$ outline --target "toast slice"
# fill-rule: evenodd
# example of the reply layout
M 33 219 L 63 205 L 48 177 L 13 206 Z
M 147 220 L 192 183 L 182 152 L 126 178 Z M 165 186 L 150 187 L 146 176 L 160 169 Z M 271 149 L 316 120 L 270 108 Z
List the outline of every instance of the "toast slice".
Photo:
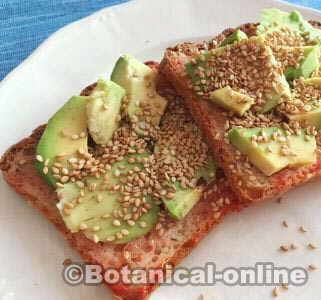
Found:
M 196 122 L 202 130 L 217 162 L 224 172 L 234 192 L 246 201 L 251 201 L 256 202 L 279 197 L 289 190 L 297 186 L 319 177 L 321 174 L 321 158 L 320 154 L 321 146 L 321 134 L 316 135 L 317 147 L 317 163 L 297 168 L 286 168 L 271 176 L 266 176 L 258 169 L 253 165 L 249 163 L 246 156 L 241 154 L 236 148 L 229 143 L 226 134 L 226 125 L 229 118 L 225 111 L 199 96 L 192 88 L 192 83 L 190 78 L 186 72 L 185 64 L 191 61 L 194 54 L 200 53 L 201 50 L 211 50 L 217 48 L 220 43 L 229 35 L 239 29 L 246 33 L 248 37 L 255 35 L 256 29 L 258 24 L 246 24 L 234 29 L 227 29 L 211 41 L 196 44 L 190 43 L 184 43 L 168 49 L 166 51 L 160 67 L 160 77 L 165 77 L 167 81 L 171 83 L 175 89 L 178 95 L 182 96 L 185 104 L 188 108 Z M 320 28 L 321 23 L 315 22 L 310 22 L 314 26 Z
M 162 269 L 167 264 L 177 265 L 183 258 L 187 256 L 190 252 L 213 227 L 218 224 L 226 213 L 239 210 L 245 205 L 239 203 L 223 178 L 209 185 L 204 192 L 202 198 L 187 216 L 182 221 L 174 221 L 168 217 L 164 220 L 163 227 L 159 230 L 155 229 L 147 235 L 139 239 L 123 245 L 114 245 L 110 243 L 96 243 L 86 238 L 82 232 L 72 234 L 66 227 L 56 206 L 58 199 L 55 192 L 38 173 L 35 167 L 35 152 L 37 144 L 46 126 L 40 126 L 31 135 L 10 148 L 3 156 L 0 162 L 0 168 L 7 183 L 31 205 L 40 211 L 48 220 L 54 224 L 71 246 L 79 253 L 86 263 L 102 265 L 103 270 L 110 268 L 119 269 L 126 264 L 130 269 L 139 268 L 147 269 L 156 268 Z M 142 285 L 128 285 L 121 283 L 109 286 L 117 299 L 132 300 L 144 300 L 157 287 L 157 283 Z M 81 95 L 88 95 L 95 86 L 91 85 L 83 91 Z M 164 80 L 163 85 L 165 91 L 166 82 Z M 156 67 L 156 63 L 150 65 Z

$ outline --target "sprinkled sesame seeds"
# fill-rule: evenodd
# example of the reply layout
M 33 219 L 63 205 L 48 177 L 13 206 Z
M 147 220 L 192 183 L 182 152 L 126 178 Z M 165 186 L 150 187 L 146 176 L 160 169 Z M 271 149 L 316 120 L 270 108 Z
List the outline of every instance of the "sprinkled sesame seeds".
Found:
M 37 155 L 36 158 L 37 161 L 39 162 L 43 162 L 44 160 L 42 156 L 41 155 Z

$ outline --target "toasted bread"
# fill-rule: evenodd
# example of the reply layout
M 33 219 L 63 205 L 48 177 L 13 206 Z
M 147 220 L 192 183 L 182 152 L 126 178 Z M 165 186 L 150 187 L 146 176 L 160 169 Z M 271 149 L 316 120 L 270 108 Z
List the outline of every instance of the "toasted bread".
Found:
M 10 186 L 55 225 L 69 243 L 82 257 L 86 263 L 102 265 L 103 270 L 110 268 L 119 269 L 126 264 L 130 269 L 139 268 L 147 269 L 154 268 L 164 268 L 165 264 L 177 265 L 184 257 L 188 256 L 190 252 L 213 227 L 220 222 L 223 216 L 232 211 L 239 211 L 244 205 L 239 203 L 223 178 L 207 187 L 202 198 L 185 219 L 175 222 L 168 217 L 165 222 L 163 232 L 154 230 L 147 235 L 139 239 L 123 245 L 114 245 L 110 243 L 96 243 L 86 238 L 83 233 L 71 233 L 66 227 L 56 206 L 58 199 L 55 192 L 38 173 L 35 167 L 35 154 L 36 146 L 46 126 L 39 126 L 30 137 L 26 138 L 10 148 L 3 156 L 0 162 L 0 168 L 3 173 L 4 178 Z M 156 288 L 158 284 L 138 285 L 128 285 L 120 283 L 109 286 L 117 299 L 134 300 L 140 300 L 145 299 Z M 81 95 L 88 95 L 95 85 L 91 85 L 83 91 Z M 222 199 L 231 199 L 222 203 Z M 163 82 L 165 91 L 166 83 Z M 153 67 L 158 66 L 152 63 Z
M 185 105 L 188 107 L 195 120 L 202 130 L 206 138 L 216 160 L 223 169 L 231 187 L 240 198 L 246 201 L 251 201 L 255 202 L 279 197 L 289 190 L 299 185 L 301 185 L 321 175 L 321 158 L 320 154 L 321 146 L 321 133 L 316 138 L 318 147 L 317 156 L 317 163 L 312 165 L 296 168 L 287 168 L 269 177 L 265 175 L 253 165 L 248 164 L 247 157 L 243 155 L 240 160 L 236 160 L 237 154 L 237 149 L 226 141 L 225 134 L 225 128 L 228 117 L 224 114 L 224 110 L 212 104 L 208 101 L 195 94 L 191 86 L 191 81 L 185 70 L 185 64 L 189 62 L 194 52 L 199 50 L 216 48 L 223 39 L 237 29 L 227 29 L 215 38 L 211 42 L 195 44 L 191 43 L 184 43 L 171 48 L 168 48 L 161 63 L 160 70 L 160 82 L 164 82 L 164 78 L 172 84 L 178 94 L 183 97 Z M 248 36 L 254 36 L 257 24 L 246 24 L 240 27 Z M 320 27 L 321 24 L 317 22 L 311 22 L 315 27 Z

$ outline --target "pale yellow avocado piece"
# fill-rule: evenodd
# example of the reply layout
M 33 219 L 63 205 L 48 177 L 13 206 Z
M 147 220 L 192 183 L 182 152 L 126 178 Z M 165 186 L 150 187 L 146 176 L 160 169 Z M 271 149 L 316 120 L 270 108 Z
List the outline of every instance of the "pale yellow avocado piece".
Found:
M 235 91 L 229 86 L 216 90 L 210 94 L 210 98 L 213 102 L 214 103 L 224 108 L 225 109 L 230 111 L 236 113 L 241 116 L 248 110 L 249 110 L 254 103 L 254 99 L 247 95 L 239 93 L 240 92 Z
M 120 111 L 123 98 L 126 94 L 124 89 L 115 83 L 111 81 L 98 80 L 97 84 L 95 88 L 91 94 L 87 106 L 87 119 L 89 131 L 94 141 L 98 144 L 106 144 L 112 137 L 115 131 L 117 130 L 120 119 Z
M 143 109 L 147 108 L 150 112 L 151 124 L 158 126 L 167 105 L 167 100 L 159 95 L 156 90 L 156 82 L 157 72 L 152 69 L 148 66 L 142 63 L 130 55 L 125 55 L 120 57 L 115 66 L 110 79 L 126 90 L 128 100 L 127 113 L 131 120 L 138 119 L 142 121 L 139 115 Z
M 315 126 L 317 130 L 321 129 L 321 103 L 319 106 L 308 112 L 301 113 L 295 114 L 286 114 L 287 118 L 292 121 L 304 122 L 304 124 L 311 126 Z
M 309 136 L 302 132 L 301 135 L 297 136 L 293 136 L 289 137 L 289 147 L 295 154 L 295 156 L 290 157 L 289 167 L 290 166 L 300 166 L 312 164 L 316 163 L 317 159 L 316 152 L 317 147 L 316 142 L 316 140 L 314 136 Z
M 283 74 L 279 74 L 274 89 L 273 89 L 265 94 L 264 97 L 266 101 L 261 113 L 265 113 L 269 111 L 279 104 L 285 101 L 284 100 L 284 99 L 288 100 L 292 98 L 290 87 L 288 83 L 284 74 L 282 73 Z M 271 60 L 271 64 L 275 65 L 278 64 L 273 54 L 272 50 L 269 47 L 268 50 Z
M 233 128 L 229 133 L 229 137 L 232 144 L 242 153 L 248 156 L 250 162 L 263 172 L 266 176 L 270 176 L 279 171 L 289 166 L 298 166 L 316 163 L 316 142 L 315 137 L 306 135 L 303 130 L 299 136 L 294 135 L 287 137 L 287 139 L 282 142 L 273 138 L 274 133 L 279 132 L 281 137 L 285 138 L 286 136 L 283 130 L 275 127 L 270 128 Z M 255 143 L 252 141 L 252 137 L 261 135 L 263 134 L 268 137 L 268 142 Z M 291 151 L 291 155 L 284 155 L 282 151 L 282 146 L 286 146 Z
M 311 111 L 299 113 L 297 114 L 286 114 L 287 118 L 292 121 L 296 121 L 303 122 L 307 125 L 314 126 L 318 129 L 321 129 L 321 103 L 314 104 L 313 102 L 311 103 L 313 108 Z M 314 78 L 306 79 L 303 81 L 305 85 L 310 85 L 315 87 L 316 88 L 321 89 L 321 79 L 320 77 L 316 77 Z

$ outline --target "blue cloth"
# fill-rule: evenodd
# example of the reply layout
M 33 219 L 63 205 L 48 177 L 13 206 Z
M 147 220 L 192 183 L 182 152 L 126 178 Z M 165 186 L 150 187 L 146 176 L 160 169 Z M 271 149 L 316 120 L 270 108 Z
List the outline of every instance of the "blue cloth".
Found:
M 0 80 L 23 60 L 46 38 L 61 27 L 73 21 L 86 16 L 101 8 L 128 1 L 129 0 L 0 0 Z M 288 0 L 290 2 L 316 8 L 321 9 L 321 0 Z

